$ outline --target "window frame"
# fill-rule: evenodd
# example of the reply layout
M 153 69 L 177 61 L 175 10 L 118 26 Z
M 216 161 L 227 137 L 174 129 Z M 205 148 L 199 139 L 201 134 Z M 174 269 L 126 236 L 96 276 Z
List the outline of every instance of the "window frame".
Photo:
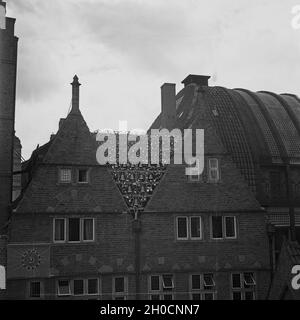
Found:
M 224 233 L 225 239 L 237 239 L 237 217 L 232 215 L 226 215 L 226 217 L 225 215 L 223 219 L 224 229 Z M 232 237 L 226 235 L 227 230 L 226 223 L 226 218 L 233 218 L 234 224 L 234 236 Z
M 203 226 L 202 215 L 193 215 L 189 216 L 177 216 L 175 217 L 176 221 L 175 225 L 176 229 L 175 232 L 177 241 L 202 241 L 203 239 Z M 192 237 L 192 219 L 195 218 L 199 219 L 200 235 L 199 237 Z M 184 218 L 186 222 L 186 232 L 187 236 L 185 237 L 179 237 L 179 227 L 178 220 Z
M 44 297 L 44 285 L 43 281 L 39 280 L 38 280 L 33 279 L 28 282 L 28 298 L 32 300 L 36 300 L 43 299 Z M 31 285 L 34 283 L 39 283 L 40 287 L 40 293 L 39 297 L 35 297 L 31 295 Z
M 189 221 L 188 216 L 177 216 L 176 219 L 176 239 L 180 241 L 188 240 L 189 238 Z M 186 222 L 186 237 L 179 237 L 179 227 L 178 220 L 182 218 L 184 218 Z
M 72 288 L 71 295 L 72 295 L 76 297 L 80 296 L 84 296 L 85 294 L 85 279 L 81 278 L 77 278 L 72 280 L 72 285 L 71 290 Z M 82 281 L 83 287 L 83 292 L 80 294 L 75 294 L 75 284 L 74 286 L 75 281 Z
M 119 300 L 115 298 L 124 298 L 124 300 L 127 300 L 128 298 L 128 277 L 126 276 L 113 276 L 112 283 L 112 290 L 113 300 Z M 122 292 L 116 292 L 115 289 L 115 280 L 118 278 L 123 278 L 124 280 L 124 291 Z
M 59 297 L 63 297 L 72 296 L 72 285 L 71 280 L 67 279 L 58 279 L 57 282 L 57 296 Z M 68 283 L 69 293 L 63 294 L 62 295 L 59 291 L 60 286 L 59 285 L 60 280 L 61 281 L 68 281 Z
M 160 301 L 168 300 L 163 298 L 166 296 L 170 296 L 173 298 L 170 300 L 174 300 L 175 286 L 175 275 L 172 273 L 164 273 L 162 274 L 150 274 L 148 277 L 148 300 L 157 300 L 155 299 L 151 299 L 154 297 L 152 296 L 157 296 L 159 298 L 159 302 Z M 159 290 L 153 290 L 151 289 L 152 285 L 151 281 L 152 277 L 158 277 L 159 279 Z M 164 288 L 164 284 L 163 277 L 165 276 L 171 276 L 172 286 L 173 287 L 170 287 Z
M 98 278 L 89 278 L 85 279 L 86 281 L 86 295 L 89 296 L 99 296 L 100 294 L 100 279 Z M 97 293 L 89 293 L 89 280 L 97 280 Z
M 66 243 L 67 241 L 67 221 L 66 223 L 67 218 L 62 218 L 54 217 L 53 220 L 53 242 L 56 243 Z M 57 220 L 64 220 L 64 240 L 55 240 L 56 225 L 55 222 Z
M 203 229 L 202 224 L 202 216 L 190 216 L 188 220 L 189 224 L 189 230 L 188 239 L 192 240 L 193 241 L 201 240 L 203 239 L 203 235 L 202 233 Z M 198 218 L 199 220 L 200 236 L 198 237 L 193 237 L 192 234 L 192 219 L 194 218 Z
M 207 160 L 207 181 L 210 183 L 217 183 L 221 181 L 220 165 L 220 161 L 219 158 L 213 157 L 209 157 Z M 215 170 L 216 169 L 212 168 L 210 164 L 212 160 L 216 160 L 217 162 L 216 173 L 217 171 L 217 179 L 213 179 L 211 176 L 211 171 Z
M 77 168 L 76 173 L 77 171 L 76 178 L 76 182 L 81 185 L 88 184 L 90 183 L 89 170 L 90 172 L 89 168 Z M 79 181 L 79 172 L 82 171 L 86 171 L 86 181 Z
M 81 219 L 81 241 L 85 243 L 94 242 L 95 240 L 95 218 L 88 218 L 86 217 Z M 86 220 L 92 220 L 93 225 L 92 228 L 92 233 L 93 235 L 92 240 L 85 240 L 84 237 L 84 221 Z
M 53 238 L 53 243 L 56 244 L 61 244 L 65 243 L 72 244 L 87 243 L 91 243 L 96 241 L 96 232 L 95 228 L 96 224 L 96 218 L 94 217 L 80 217 L 76 216 L 64 217 L 61 218 L 56 216 L 57 217 L 53 217 L 53 230 L 52 234 Z M 69 238 L 69 229 L 70 231 L 69 224 L 69 220 L 71 219 L 79 219 L 79 240 L 74 241 L 70 241 Z M 93 226 L 92 230 L 93 234 L 93 239 L 91 240 L 84 240 L 84 220 L 92 220 L 93 222 Z M 55 240 L 55 233 L 56 229 L 55 222 L 57 220 L 64 220 L 64 240 Z
M 212 294 L 213 296 L 213 300 L 217 299 L 216 298 L 217 291 L 217 287 L 215 279 L 215 273 L 211 272 L 207 272 L 205 273 L 191 273 L 189 276 L 189 290 L 190 300 L 194 300 L 192 295 L 199 295 L 201 301 L 202 300 L 206 300 L 205 297 L 206 294 Z M 205 288 L 204 276 L 206 275 L 212 275 L 212 279 L 213 285 L 210 289 Z M 194 289 L 193 286 L 193 276 L 198 276 L 200 280 L 200 288 Z
M 215 241 L 226 240 L 236 240 L 238 237 L 238 227 L 237 216 L 235 215 L 224 215 L 226 216 L 220 215 L 211 215 L 210 218 L 210 236 L 211 240 Z M 221 217 L 222 219 L 222 237 L 218 238 L 215 238 L 213 235 L 213 217 Z M 235 235 L 232 237 L 230 237 L 226 236 L 226 218 L 233 218 L 234 220 L 234 231 Z
M 252 301 L 253 300 L 256 300 L 257 286 L 256 274 L 255 272 L 247 271 L 245 272 L 232 272 L 230 275 L 231 296 L 232 301 L 233 299 L 234 293 L 239 293 L 241 297 L 241 300 L 246 300 L 245 297 L 246 297 L 246 293 L 252 293 L 253 297 Z M 250 274 L 253 276 L 254 284 L 250 286 L 246 287 L 247 286 L 245 283 L 245 274 Z M 240 277 L 240 288 L 234 288 L 233 285 L 233 275 L 239 275 Z
M 62 167 L 58 169 L 58 180 L 59 184 L 71 184 L 72 182 L 73 175 L 73 171 L 72 168 L 68 167 Z M 66 172 L 66 170 L 70 171 L 70 181 L 63 181 L 62 178 L 62 171 L 65 170 Z

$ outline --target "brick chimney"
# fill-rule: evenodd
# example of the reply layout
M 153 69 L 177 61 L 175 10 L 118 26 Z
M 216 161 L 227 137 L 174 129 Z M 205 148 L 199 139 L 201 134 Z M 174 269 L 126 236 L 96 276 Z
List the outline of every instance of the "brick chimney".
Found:
M 81 83 L 80 85 L 79 80 L 76 74 L 73 79 L 73 82 L 71 83 L 72 87 L 72 107 L 71 112 L 74 113 L 79 113 L 79 94 Z
M 161 124 L 162 128 L 165 128 L 169 130 L 173 128 L 174 128 L 175 123 L 176 119 L 176 84 L 170 83 L 166 83 L 161 86 L 161 117 L 162 115 Z
M 210 76 L 200 75 L 193 75 L 191 74 L 187 76 L 182 82 L 183 83 L 185 87 L 190 84 L 195 84 L 201 86 L 208 86 L 208 81 L 211 77 Z
M 6 17 L 5 3 L 0 0 L 0 86 L 0 171 L 0 256 L 0 266 L 6 268 L 7 264 L 7 242 L 8 222 L 10 217 L 12 200 L 13 170 L 13 164 L 15 116 L 16 75 L 17 69 L 17 49 L 18 39 L 14 33 L 15 19 Z M 0 290 L 0 299 L 5 295 L 5 291 Z

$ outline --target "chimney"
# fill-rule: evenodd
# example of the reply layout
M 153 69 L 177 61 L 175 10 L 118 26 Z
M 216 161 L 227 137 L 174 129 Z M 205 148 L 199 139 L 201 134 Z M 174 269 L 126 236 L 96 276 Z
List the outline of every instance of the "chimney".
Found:
M 0 1 L 0 29 L 6 29 L 6 3 L 1 1 L 1 0 Z
M 161 116 L 162 114 L 161 124 L 162 128 L 171 129 L 174 127 L 176 118 L 176 84 L 170 83 L 164 83 L 161 87 Z
M 199 86 L 208 86 L 208 81 L 211 77 L 210 76 L 200 75 L 193 75 L 191 74 L 187 76 L 182 82 L 183 83 L 185 87 L 190 84 L 195 84 Z
M 79 109 L 79 89 L 81 85 L 77 76 L 76 74 L 73 79 L 73 82 L 71 83 L 72 87 L 72 106 L 71 113 L 76 113 L 80 112 Z

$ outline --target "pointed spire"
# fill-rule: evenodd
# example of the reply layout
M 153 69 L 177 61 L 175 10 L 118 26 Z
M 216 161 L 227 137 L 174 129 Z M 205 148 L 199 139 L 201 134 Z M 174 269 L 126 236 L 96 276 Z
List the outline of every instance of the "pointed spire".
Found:
M 72 106 L 71 113 L 76 113 L 80 112 L 79 109 L 79 90 L 81 83 L 80 85 L 78 77 L 76 74 L 73 79 L 73 82 L 71 83 L 72 87 Z

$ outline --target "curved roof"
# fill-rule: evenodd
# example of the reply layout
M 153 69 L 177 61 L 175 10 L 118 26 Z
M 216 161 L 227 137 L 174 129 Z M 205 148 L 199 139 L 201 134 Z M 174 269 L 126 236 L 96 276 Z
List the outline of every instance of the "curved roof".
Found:
M 250 187 L 255 191 L 257 169 L 260 165 L 269 164 L 300 164 L 300 101 L 297 96 L 290 94 L 279 94 L 263 91 L 255 93 L 245 89 L 229 89 L 221 87 L 200 86 L 194 83 L 188 85 L 177 94 L 177 113 L 176 128 L 197 128 L 204 112 L 215 128 L 217 133 L 221 140 L 223 145 L 246 179 Z

